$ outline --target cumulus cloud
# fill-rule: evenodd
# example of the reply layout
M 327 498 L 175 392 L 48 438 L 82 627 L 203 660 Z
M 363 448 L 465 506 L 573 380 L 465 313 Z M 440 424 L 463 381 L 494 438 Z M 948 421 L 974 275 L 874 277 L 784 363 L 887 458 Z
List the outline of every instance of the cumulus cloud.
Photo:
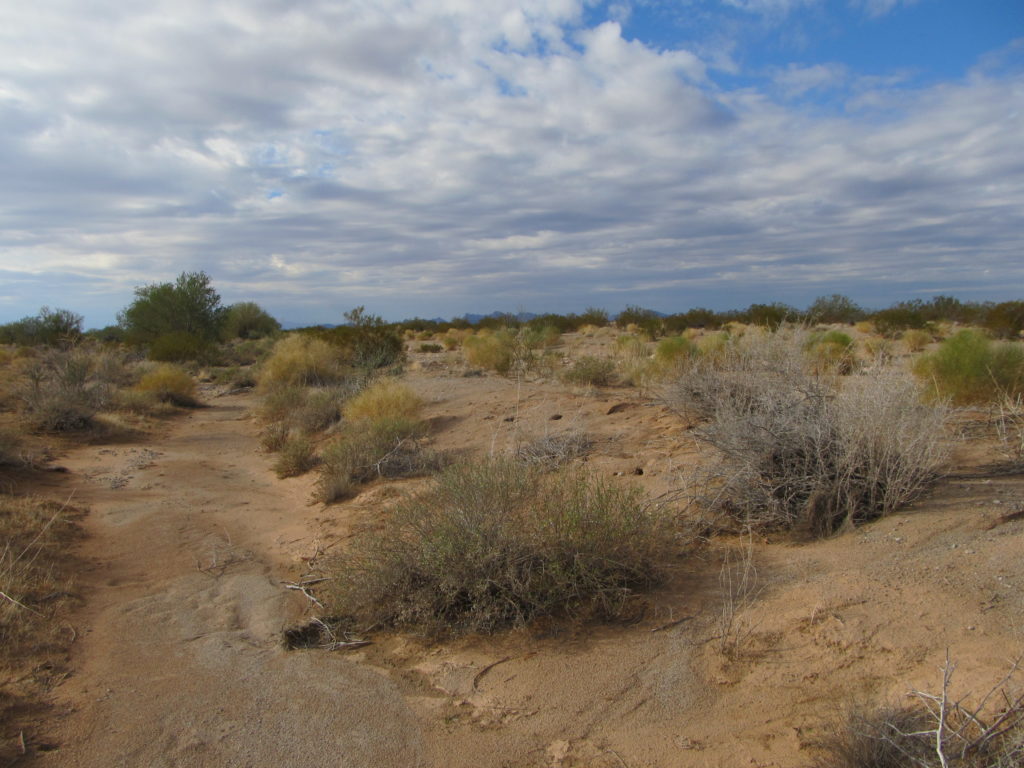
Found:
M 753 87 L 722 88 L 709 78 L 705 59 L 686 49 L 655 49 L 623 35 L 623 16 L 587 23 L 579 0 L 436 0 L 419 4 L 392 0 L 247 0 L 157 0 L 141 5 L 115 0 L 47 0 L 0 6 L 0 169 L 0 280 L 0 314 L 17 318 L 45 303 L 85 311 L 90 322 L 107 322 L 130 299 L 132 286 L 206 268 L 227 300 L 257 299 L 288 320 L 337 320 L 344 309 L 361 303 L 392 317 L 497 308 L 578 309 L 607 297 L 611 306 L 635 301 L 664 307 L 783 298 L 817 290 L 904 293 L 922 281 L 949 289 L 1019 284 L 1024 188 L 1018 126 L 1024 94 L 1020 73 L 979 71 L 965 81 L 916 90 L 881 81 L 854 89 L 843 114 L 812 115 Z M 779 69 L 773 84 L 788 99 L 849 83 L 849 74 L 836 65 Z

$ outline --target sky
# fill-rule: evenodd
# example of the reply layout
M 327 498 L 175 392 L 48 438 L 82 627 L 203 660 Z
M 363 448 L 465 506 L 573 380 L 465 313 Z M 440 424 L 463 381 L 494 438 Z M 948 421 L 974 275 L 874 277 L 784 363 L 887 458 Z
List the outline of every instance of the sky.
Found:
M 721 310 L 777 300 L 805 308 L 815 297 L 839 292 L 870 308 L 941 294 L 976 300 L 1024 299 L 1024 2 L 1018 0 L 51 0 L 0 3 L 0 323 L 16 320 L 47 306 L 80 312 L 89 328 L 111 324 L 139 286 L 173 280 L 181 271 L 206 271 L 225 303 L 253 300 L 288 323 L 340 322 L 343 312 L 358 305 L 389 320 L 494 311 L 579 312 L 592 305 L 614 312 L 633 304 L 670 313 L 700 306 Z

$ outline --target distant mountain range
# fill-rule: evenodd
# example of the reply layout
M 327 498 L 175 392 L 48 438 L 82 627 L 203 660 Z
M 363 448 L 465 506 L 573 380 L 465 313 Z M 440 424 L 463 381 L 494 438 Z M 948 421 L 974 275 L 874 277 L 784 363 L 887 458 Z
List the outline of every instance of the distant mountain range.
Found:
M 512 313 L 508 312 L 495 311 L 487 314 L 468 313 L 451 319 L 464 319 L 471 324 L 479 323 L 482 319 L 495 318 L 502 318 L 508 316 L 516 318 L 520 322 L 527 322 L 539 316 L 539 313 L 525 312 Z M 299 323 L 287 321 L 281 321 L 281 325 L 284 330 L 293 330 L 298 328 L 309 327 L 310 323 Z M 442 323 L 449 322 L 448 318 L 436 317 L 427 319 L 432 322 Z M 340 324 L 321 323 L 316 325 L 325 328 L 334 328 Z M 658 317 L 666 317 L 668 314 L 654 310 L 648 310 Z M 610 315 L 611 319 L 615 319 L 616 315 Z

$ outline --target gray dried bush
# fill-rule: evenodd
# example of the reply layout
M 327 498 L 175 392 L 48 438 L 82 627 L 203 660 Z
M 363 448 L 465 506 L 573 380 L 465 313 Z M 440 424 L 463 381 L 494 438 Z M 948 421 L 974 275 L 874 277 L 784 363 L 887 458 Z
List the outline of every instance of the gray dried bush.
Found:
M 336 563 L 334 610 L 366 625 L 407 628 L 442 634 L 472 631 L 488 632 L 523 624 L 542 616 L 595 616 L 614 619 L 628 611 L 632 595 L 659 582 L 673 553 L 674 539 L 667 516 L 647 502 L 638 490 L 613 484 L 578 471 L 544 473 L 510 459 L 452 466 L 440 475 L 432 488 L 399 504 L 380 529 L 366 533 Z
M 74 349 L 67 351 L 52 349 L 41 353 L 27 369 L 20 393 L 25 416 L 30 428 L 45 431 L 71 431 L 89 426 L 94 416 L 109 401 L 111 390 L 109 385 L 96 377 L 94 361 L 88 352 Z
M 716 451 L 711 465 L 687 477 L 688 490 L 700 507 L 733 527 L 762 530 L 793 529 L 820 536 L 831 534 L 849 523 L 860 523 L 889 513 L 917 497 L 938 475 L 949 450 L 945 432 L 947 410 L 940 404 L 922 404 L 916 386 L 907 375 L 891 369 L 879 369 L 841 382 L 837 377 L 810 372 L 803 354 L 801 333 L 781 331 L 736 345 L 717 361 L 700 363 L 674 384 L 665 397 L 674 408 L 701 423 L 693 434 Z
M 550 435 L 529 439 L 521 443 L 516 452 L 516 456 L 525 463 L 543 468 L 554 469 L 578 457 L 585 455 L 591 447 L 591 441 L 581 430 L 571 430 L 558 434 Z
M 974 703 L 952 696 L 951 683 L 956 666 L 948 657 L 941 670 L 943 676 L 941 689 L 934 693 L 916 690 L 910 692 L 911 701 L 902 706 L 854 707 L 836 725 L 820 745 L 821 752 L 813 768 L 1021 768 L 1024 764 L 1024 693 L 1010 688 L 1009 683 L 1019 669 L 1019 659 L 1013 663 L 1008 674 Z

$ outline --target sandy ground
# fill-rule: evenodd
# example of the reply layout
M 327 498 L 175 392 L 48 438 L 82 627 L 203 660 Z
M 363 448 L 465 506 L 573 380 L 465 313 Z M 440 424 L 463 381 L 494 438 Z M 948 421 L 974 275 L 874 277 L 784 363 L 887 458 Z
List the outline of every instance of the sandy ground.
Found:
M 258 448 L 249 395 L 210 397 L 208 403 L 145 444 L 82 448 L 60 461 L 72 471 L 58 482 L 91 508 L 84 554 L 91 566 L 80 582 L 86 605 L 72 620 L 79 633 L 71 652 L 74 674 L 55 691 L 58 718 L 49 728 L 58 749 L 35 756 L 33 764 L 61 766 L 595 766 L 806 766 L 829 720 L 851 699 L 874 701 L 901 697 L 911 687 L 935 689 L 946 650 L 958 664 L 956 692 L 981 692 L 1001 677 L 1024 646 L 1024 522 L 1005 515 L 1024 506 L 1024 477 L 981 473 L 962 463 L 933 495 L 901 513 L 826 541 L 810 543 L 718 541 L 680 558 L 672 583 L 651 598 L 632 624 L 607 627 L 540 626 L 491 638 L 472 637 L 437 645 L 406 635 L 374 635 L 370 646 L 350 651 L 285 651 L 280 632 L 311 617 L 311 602 L 282 583 L 300 578 L 317 554 L 346 544 L 350 535 L 424 480 L 370 486 L 353 501 L 324 508 L 308 505 L 312 477 L 278 481 Z M 590 468 L 658 495 L 678 487 L 678 470 L 695 456 L 695 446 L 677 417 L 628 388 L 583 394 L 554 383 L 521 384 L 494 376 L 468 377 L 441 357 L 424 357 L 407 378 L 427 400 L 435 448 L 468 453 L 507 449 L 527 439 L 565 429 L 582 429 L 593 441 Z

